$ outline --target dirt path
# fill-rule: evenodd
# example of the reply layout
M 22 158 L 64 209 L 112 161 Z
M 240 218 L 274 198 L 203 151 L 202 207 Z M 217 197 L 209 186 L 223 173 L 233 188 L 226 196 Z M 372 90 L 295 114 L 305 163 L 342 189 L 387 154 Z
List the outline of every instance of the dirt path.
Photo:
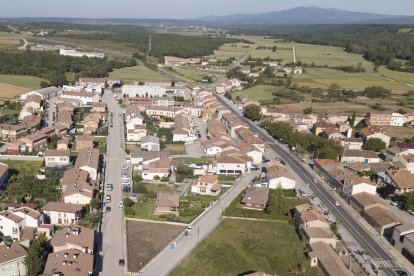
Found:
M 24 43 L 25 44 L 17 48 L 19 50 L 26 50 L 27 44 L 28 46 L 28 41 L 25 39 L 23 39 Z

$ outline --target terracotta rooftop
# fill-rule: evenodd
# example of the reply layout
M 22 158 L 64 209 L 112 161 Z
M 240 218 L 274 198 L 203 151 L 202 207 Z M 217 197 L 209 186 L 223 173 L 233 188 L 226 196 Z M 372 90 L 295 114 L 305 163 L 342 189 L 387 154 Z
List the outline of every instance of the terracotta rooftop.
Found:
M 88 248 L 89 250 L 93 250 L 94 246 L 94 242 L 95 234 L 94 230 L 77 225 L 72 225 L 59 231 L 58 231 L 52 239 L 51 242 L 52 247 L 60 247 L 69 244 L 77 246 L 84 248 Z
M 53 273 L 63 273 L 58 275 L 71 276 L 88 275 L 93 272 L 93 267 L 94 259 L 93 255 L 87 254 L 80 251 L 76 249 L 68 249 L 63 251 L 50 253 L 48 256 L 46 264 L 42 275 L 56 275 Z
M 334 249 L 328 244 L 323 242 L 318 242 L 310 244 L 311 253 L 310 251 L 308 254 L 311 258 L 317 258 L 320 266 L 326 271 L 328 275 L 343 276 L 353 276 L 354 274 L 348 269 L 347 269 L 345 265 L 341 259 L 336 253 Z
M 45 211 L 65 212 L 66 213 L 74 213 L 78 212 L 82 210 L 84 206 L 80 204 L 75 204 L 56 202 L 48 202 L 42 209 Z
M 0 248 L 0 264 L 2 264 L 16 259 L 25 257 L 26 255 L 26 251 L 23 246 L 16 242 L 12 243 L 9 247 L 5 245 L 1 245 Z

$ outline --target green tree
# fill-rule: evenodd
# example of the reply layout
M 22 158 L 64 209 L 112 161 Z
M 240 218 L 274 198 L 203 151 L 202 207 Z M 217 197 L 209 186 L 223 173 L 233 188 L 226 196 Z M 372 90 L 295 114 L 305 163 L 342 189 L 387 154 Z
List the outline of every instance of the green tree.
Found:
M 390 96 L 392 91 L 381 86 L 369 86 L 371 87 L 366 87 L 363 92 L 363 95 L 368 97 L 371 98 L 385 98 Z
M 244 108 L 244 116 L 249 119 L 253 121 L 258 121 L 260 120 L 262 116 L 260 108 L 261 107 L 253 104 L 251 104 Z
M 305 114 L 311 114 L 313 112 L 313 108 L 312 107 L 308 107 L 303 109 L 303 114 L 307 115 Z
M 404 196 L 404 205 L 406 210 L 409 210 L 414 211 L 414 192 L 409 192 L 411 193 L 406 193 Z
M 90 202 L 90 204 L 89 204 L 91 209 L 94 210 L 98 210 L 100 207 L 100 202 L 97 198 L 93 198 Z
M 356 113 L 354 110 L 350 119 L 350 125 L 352 128 L 355 124 L 356 118 Z
M 42 273 L 47 259 L 47 256 L 48 252 L 46 248 L 46 238 L 44 234 L 40 234 L 36 240 L 32 241 L 32 242 L 27 251 L 27 254 L 24 262 L 28 271 L 28 276 L 36 276 Z
M 123 200 L 123 203 L 125 207 L 131 207 L 135 204 L 134 203 L 129 197 L 125 197 Z
M 386 144 L 381 139 L 377 138 L 370 138 L 372 139 L 368 139 L 368 141 L 364 144 L 363 148 L 366 150 L 369 150 L 377 152 L 384 150 L 386 148 Z

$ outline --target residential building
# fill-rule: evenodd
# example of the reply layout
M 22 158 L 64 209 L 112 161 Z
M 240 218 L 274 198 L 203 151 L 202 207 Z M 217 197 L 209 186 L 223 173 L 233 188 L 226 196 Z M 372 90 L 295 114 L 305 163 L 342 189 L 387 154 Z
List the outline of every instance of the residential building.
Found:
M 268 166 L 266 168 L 266 175 L 265 175 L 267 183 L 267 187 L 270 189 L 276 189 L 280 187 L 280 188 L 285 189 L 294 189 L 296 185 L 296 181 L 295 180 L 288 170 L 287 167 L 282 165 L 282 164 L 275 162 L 269 162 Z
M 93 275 L 94 269 L 94 259 L 93 255 L 89 254 L 84 254 L 83 251 L 75 249 L 67 249 L 59 252 L 54 252 L 49 254 L 47 260 L 44 270 L 42 275 L 56 275 L 63 276 L 88 275 Z
M 147 136 L 148 133 L 145 125 L 141 125 L 143 126 L 138 126 L 133 129 L 127 129 L 127 141 L 132 142 L 140 142 L 143 137 Z
M 174 108 L 157 107 L 151 106 L 147 106 L 145 112 L 148 116 L 152 117 L 161 118 L 159 117 L 173 118 L 175 117 L 178 111 L 178 110 Z
M 348 198 L 348 199 L 352 196 L 356 194 L 364 192 L 370 194 L 375 195 L 376 193 L 377 185 L 368 178 L 364 178 L 354 175 L 348 175 L 345 179 L 344 181 L 343 192 Z
M 87 254 L 94 255 L 95 239 L 95 230 L 73 224 L 70 226 L 62 229 L 57 232 L 50 242 L 54 253 L 65 251 L 71 249 L 75 249 Z
M 49 87 L 31 91 L 20 95 L 20 101 L 25 101 L 29 95 L 38 95 L 40 96 L 42 100 L 48 100 L 54 97 L 57 97 L 61 90 L 60 88 L 53 86 L 51 87 Z
M 90 202 L 94 196 L 96 191 L 95 187 L 90 184 L 89 179 L 89 174 L 87 171 L 81 170 L 75 167 L 75 168 L 67 170 L 64 174 L 61 180 L 62 192 L 62 198 L 64 203 L 81 204 L 85 205 L 90 203 Z
M 79 78 L 78 82 L 77 82 L 79 86 L 85 87 L 94 86 L 100 86 L 102 90 L 108 86 L 108 80 L 105 78 L 86 78 L 80 77 L 82 78 Z
M 221 155 L 216 158 L 215 163 L 215 170 L 216 174 L 221 175 L 239 175 L 250 172 L 251 166 L 253 159 L 249 156 L 244 155 L 240 156 L 241 155 L 227 156 L 221 156 Z
M 342 133 L 341 134 L 337 128 L 328 127 L 323 130 L 320 135 L 321 135 L 322 138 L 329 139 L 337 139 L 339 140 L 347 138 Z
M 413 192 L 414 190 L 414 174 L 409 171 L 405 169 L 390 169 L 383 172 L 378 173 L 378 183 L 386 186 L 388 194 L 398 194 L 398 195 L 406 193 Z
M 381 140 L 385 143 L 387 148 L 389 147 L 391 138 L 390 136 L 386 135 L 385 131 L 378 127 L 368 127 L 361 129 L 361 137 L 365 142 L 370 139 L 373 138 L 377 138 Z
M 314 124 L 312 128 L 312 132 L 316 135 L 320 135 L 324 130 L 328 128 L 331 129 L 335 129 L 336 127 L 335 125 L 327 121 L 323 120 L 324 121 L 319 121 Z
M 21 238 L 21 228 L 25 227 L 24 223 L 24 219 L 9 211 L 4 211 L 0 212 L 0 231 L 3 235 L 4 236 L 8 236 L 15 240 L 19 241 Z
M 345 148 L 343 149 L 350 150 L 361 150 L 363 145 L 363 140 L 360 138 L 345 138 L 341 140 L 341 145 Z
M 84 205 L 80 204 L 76 204 L 57 202 L 49 202 L 42 208 L 44 215 L 45 213 L 45 218 L 49 224 L 56 225 L 65 225 L 69 226 L 69 225 L 78 223 L 79 219 L 83 216 Z
M 166 95 L 167 94 L 166 87 L 159 86 L 141 85 L 123 85 L 122 89 L 122 93 L 123 97 L 144 97 L 148 98 L 157 97 L 162 97 Z
M 65 137 L 62 138 L 57 141 L 57 150 L 68 150 L 69 148 L 69 138 Z
M 165 97 L 155 97 L 151 98 L 151 103 L 153 106 L 168 107 L 174 107 L 175 105 L 175 101 L 173 97 L 167 97 L 163 96 Z
M 59 167 L 66 166 L 70 165 L 70 150 L 47 149 L 44 154 L 45 162 L 46 167 Z
M 414 264 L 414 223 L 407 223 L 405 224 L 399 225 L 394 228 L 391 243 L 397 251 L 407 258 L 407 260 Z
M 334 249 L 329 244 L 322 242 L 317 242 L 310 244 L 310 252 L 307 253 L 310 259 L 310 267 L 318 267 L 322 275 L 348 276 L 352 276 L 355 274 L 349 270 L 341 259 L 336 253 Z
M 381 235 L 391 237 L 393 232 L 393 228 L 400 223 L 399 219 L 391 212 L 385 209 L 380 206 L 376 206 L 363 211 L 360 215 Z
M 0 275 L 5 276 L 14 276 L 12 275 L 21 276 L 27 276 L 27 268 L 25 264 L 25 261 L 27 253 L 26 249 L 19 243 L 15 242 L 11 244 L 4 244 L 0 246 Z
M 92 107 L 91 111 L 97 113 L 104 113 L 106 112 L 107 106 L 105 102 L 99 101 L 101 102 L 96 102 L 92 103 L 91 107 Z
M 160 151 L 160 142 L 158 137 L 154 136 L 145 136 L 141 138 L 141 144 L 140 146 L 142 150 L 151 151 Z
M 14 215 L 21 217 L 23 220 L 23 227 L 31 227 L 36 228 L 40 226 L 40 225 L 44 223 L 44 218 L 43 214 L 38 211 L 26 206 L 27 207 L 23 207 L 17 208 L 12 211 Z
M 86 134 L 92 134 L 96 133 L 99 128 L 101 120 L 101 116 L 103 116 L 99 113 L 91 113 L 84 117 L 83 122 L 83 133 Z
M 373 126 L 389 126 L 391 125 L 392 117 L 392 113 L 390 112 L 368 112 L 366 117 L 366 121 L 368 125 Z
M 266 207 L 268 205 L 270 193 L 269 194 L 269 189 L 265 187 L 248 187 L 246 190 L 244 195 L 241 201 L 241 207 L 245 209 L 258 210 L 263 211 Z
M 76 160 L 75 167 L 85 171 L 89 173 L 89 177 L 93 180 L 97 180 L 98 178 L 99 162 L 100 154 L 98 149 L 94 148 L 89 148 L 85 149 L 82 149 L 78 151 L 77 159 Z
M 92 92 L 80 92 L 68 91 L 64 91 L 61 96 L 62 99 L 66 99 L 75 100 L 79 102 L 83 105 L 99 102 L 100 98 L 98 93 Z
M 397 161 L 401 162 L 402 165 L 403 163 L 404 168 L 410 172 L 410 173 L 414 173 L 414 154 L 407 154 L 405 155 L 404 155 L 393 158 L 393 161 Z
M 222 139 L 217 137 L 213 137 L 213 138 L 205 140 L 201 142 L 201 146 L 203 150 L 206 155 L 214 155 L 219 154 L 223 151 L 228 150 L 233 150 L 235 149 L 235 145 L 227 140 Z
M 179 213 L 180 199 L 180 194 L 174 193 L 162 193 L 162 192 L 157 194 L 156 203 L 156 207 L 155 214 L 159 215 L 166 214 L 173 214 L 178 215 Z
M 143 164 L 142 169 L 142 178 L 145 180 L 152 180 L 156 177 L 160 178 L 167 177 L 170 175 L 171 171 L 171 162 L 170 158 L 162 156 L 157 156 L 156 158 Z M 144 157 L 144 161 L 145 163 L 145 159 Z
M 407 122 L 407 118 L 403 115 L 398 113 L 392 113 L 391 121 L 390 125 L 393 126 L 402 126 Z
M 315 206 L 305 203 L 307 204 L 302 204 L 295 207 L 294 211 L 295 227 L 298 233 L 302 239 L 304 232 L 303 227 L 308 227 L 331 228 L 328 222 Z
M 381 162 L 379 157 L 375 152 L 367 150 L 344 150 L 344 151 L 341 157 L 341 162 L 345 164 L 347 164 L 357 162 L 361 162 L 365 164 L 373 163 L 377 163 Z
M 221 190 L 221 186 L 218 182 L 218 176 L 216 175 L 203 175 L 199 177 L 198 181 L 193 182 L 192 186 L 191 187 L 191 193 L 195 194 L 206 195 L 216 196 L 220 194 Z
M 128 129 L 134 129 L 139 126 L 142 126 L 144 123 L 144 117 L 139 113 L 137 113 L 132 115 L 127 116 L 126 123 L 127 130 Z
M 355 194 L 351 197 L 349 202 L 352 207 L 360 214 L 364 211 L 374 207 L 381 207 L 385 209 L 387 209 L 380 197 L 374 194 L 369 193 L 365 192 L 361 192 Z
M 75 140 L 76 146 L 76 150 L 79 151 L 81 150 L 90 148 L 94 146 L 94 137 L 90 135 L 84 134 L 85 135 L 78 136 Z
M 22 151 L 26 151 L 31 152 L 42 149 L 46 146 L 48 137 L 44 134 L 40 132 L 35 132 L 37 133 L 34 133 L 19 139 L 19 141 L 23 143 L 20 147 Z
M 333 232 L 329 228 L 323 227 L 304 227 L 303 230 L 302 242 L 309 247 L 313 244 L 318 242 L 322 242 L 331 246 L 332 246 L 335 250 L 337 241 L 336 237 Z

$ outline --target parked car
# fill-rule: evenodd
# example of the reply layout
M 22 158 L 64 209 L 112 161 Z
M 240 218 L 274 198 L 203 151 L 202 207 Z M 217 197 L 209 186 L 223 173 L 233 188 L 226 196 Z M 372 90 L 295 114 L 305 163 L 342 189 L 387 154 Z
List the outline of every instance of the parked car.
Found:
M 110 212 L 111 211 L 111 207 L 110 206 L 106 206 L 106 212 Z
M 106 202 L 109 203 L 111 202 L 111 195 L 107 195 L 106 198 Z
M 120 202 L 119 204 L 119 208 L 123 208 L 123 202 Z
M 107 185 L 106 183 L 106 190 L 108 191 L 112 191 L 113 189 L 113 185 L 108 183 Z
M 119 259 L 119 266 L 124 266 L 125 264 L 125 260 L 123 259 Z

